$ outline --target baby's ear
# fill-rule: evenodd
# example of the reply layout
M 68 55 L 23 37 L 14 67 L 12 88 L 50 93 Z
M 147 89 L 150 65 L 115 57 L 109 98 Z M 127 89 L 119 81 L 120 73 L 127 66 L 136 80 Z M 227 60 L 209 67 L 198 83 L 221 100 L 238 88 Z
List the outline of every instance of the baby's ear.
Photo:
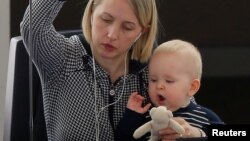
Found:
M 188 95 L 191 96 L 195 95 L 199 89 L 200 87 L 200 80 L 199 79 L 196 79 L 192 80 L 190 89 Z

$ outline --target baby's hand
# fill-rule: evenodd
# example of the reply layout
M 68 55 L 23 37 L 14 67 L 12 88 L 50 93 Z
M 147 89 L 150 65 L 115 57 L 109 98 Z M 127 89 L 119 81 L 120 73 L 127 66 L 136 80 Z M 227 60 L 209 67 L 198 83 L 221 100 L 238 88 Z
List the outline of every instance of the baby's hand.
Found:
M 151 104 L 149 103 L 143 107 L 142 108 L 142 103 L 145 98 L 142 96 L 137 93 L 139 92 L 133 92 L 130 96 L 128 101 L 127 108 L 133 111 L 143 114 L 150 108 Z

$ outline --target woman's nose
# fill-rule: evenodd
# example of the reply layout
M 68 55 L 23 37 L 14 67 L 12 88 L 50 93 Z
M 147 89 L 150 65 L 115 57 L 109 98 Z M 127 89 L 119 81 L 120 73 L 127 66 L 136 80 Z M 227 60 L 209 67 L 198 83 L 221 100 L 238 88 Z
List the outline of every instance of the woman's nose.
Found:
M 108 33 L 108 37 L 110 40 L 114 40 L 118 39 L 119 30 L 117 26 L 115 25 L 111 25 L 113 26 L 110 26 Z

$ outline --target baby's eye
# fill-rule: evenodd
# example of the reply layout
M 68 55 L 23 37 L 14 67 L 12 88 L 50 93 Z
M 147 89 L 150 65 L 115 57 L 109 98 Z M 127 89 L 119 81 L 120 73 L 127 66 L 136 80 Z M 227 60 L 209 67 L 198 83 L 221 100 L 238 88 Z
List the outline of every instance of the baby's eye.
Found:
M 168 83 L 174 83 L 176 81 L 170 80 L 165 80 L 167 84 Z
M 151 78 L 148 80 L 151 82 L 156 82 L 158 80 Z

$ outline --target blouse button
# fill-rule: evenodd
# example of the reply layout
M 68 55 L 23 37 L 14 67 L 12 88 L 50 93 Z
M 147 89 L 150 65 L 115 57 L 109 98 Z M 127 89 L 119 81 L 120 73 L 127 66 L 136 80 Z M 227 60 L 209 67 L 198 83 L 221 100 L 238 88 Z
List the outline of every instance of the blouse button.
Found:
M 115 90 L 111 89 L 113 90 L 110 90 L 110 95 L 113 96 L 115 95 Z

